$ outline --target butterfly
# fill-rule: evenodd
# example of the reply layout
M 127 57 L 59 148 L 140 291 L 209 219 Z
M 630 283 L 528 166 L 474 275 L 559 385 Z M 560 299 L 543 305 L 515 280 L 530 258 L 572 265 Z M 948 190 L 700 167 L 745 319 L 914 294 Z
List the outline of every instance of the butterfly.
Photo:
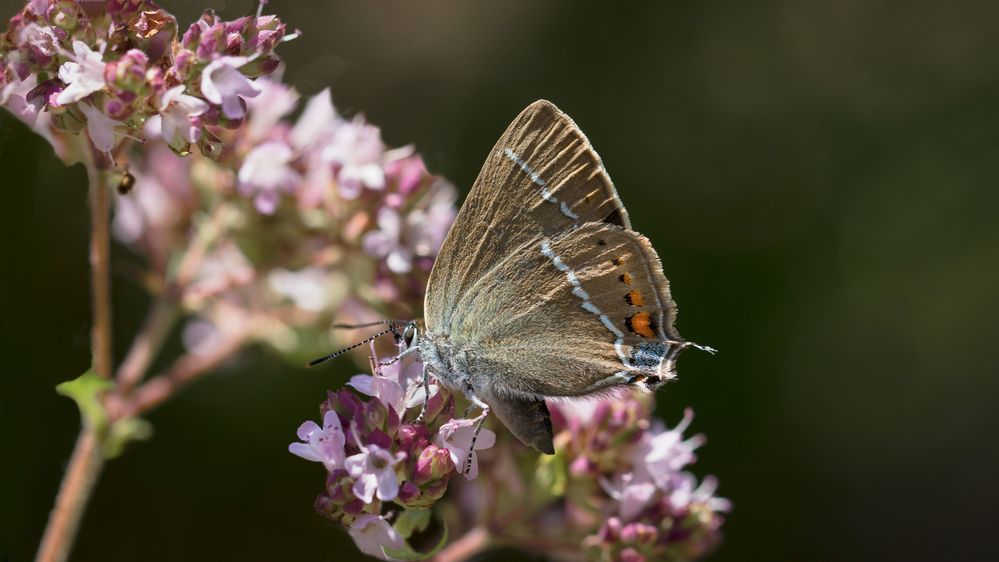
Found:
M 648 239 L 632 229 L 629 217 L 600 159 L 579 127 L 552 103 L 542 100 L 532 103 L 516 117 L 492 149 L 444 241 L 432 269 L 425 296 L 424 320 L 408 323 L 403 330 L 412 344 L 393 360 L 418 352 L 424 364 L 424 386 L 430 373 L 444 386 L 463 392 L 472 402 L 495 414 L 518 439 L 542 453 L 554 454 L 552 424 L 545 398 L 601 395 L 626 386 L 650 392 L 675 377 L 677 355 L 688 346 L 714 351 L 682 339 L 674 327 L 676 308 L 659 258 Z

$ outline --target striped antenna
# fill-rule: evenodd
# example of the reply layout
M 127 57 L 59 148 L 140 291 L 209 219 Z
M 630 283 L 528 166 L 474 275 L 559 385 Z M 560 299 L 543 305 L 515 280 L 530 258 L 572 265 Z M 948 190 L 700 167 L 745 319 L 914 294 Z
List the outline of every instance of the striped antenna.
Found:
M 356 329 L 381 325 L 393 325 L 394 323 L 398 323 L 402 324 L 406 322 L 401 320 L 382 320 L 359 324 L 352 324 L 336 323 L 332 325 L 332 328 L 337 329 Z
M 388 333 L 395 333 L 395 325 L 390 325 L 390 328 L 382 331 L 360 342 L 354 344 L 331 354 L 308 362 L 306 366 L 311 367 L 342 355 L 345 353 L 364 345 Z

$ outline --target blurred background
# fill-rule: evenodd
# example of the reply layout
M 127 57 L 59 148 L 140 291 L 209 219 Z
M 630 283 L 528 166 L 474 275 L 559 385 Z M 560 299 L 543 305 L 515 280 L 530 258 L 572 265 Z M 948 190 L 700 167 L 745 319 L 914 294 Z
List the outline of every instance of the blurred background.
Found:
M 734 501 L 724 544 L 711 560 L 985 560 L 999 554 L 999 536 L 993 529 L 999 504 L 996 331 L 999 309 L 999 7 L 987 2 L 871 2 L 867 0 L 664 2 L 646 4 L 524 0 L 497 2 L 382 0 L 363 2 L 271 2 L 268 7 L 304 35 L 279 50 L 288 63 L 284 78 L 308 95 L 329 86 L 339 111 L 366 114 L 391 145 L 414 143 L 431 168 L 467 191 L 499 133 L 524 106 L 538 98 L 552 99 L 577 121 L 600 153 L 639 231 L 649 236 L 661 255 L 681 312 L 677 326 L 686 337 L 721 349 L 718 355 L 687 353 L 682 360 L 680 380 L 660 393 L 658 414 L 673 424 L 688 405 L 698 414 L 692 428 L 709 436 L 695 469 L 721 478 L 720 494 Z M 315 415 L 325 389 L 338 387 L 358 369 L 344 360 L 316 372 L 289 367 L 267 353 L 250 351 L 150 415 L 157 434 L 107 466 L 82 526 L 74 560 L 359 559 L 347 535 L 311 511 L 323 470 L 286 453 L 298 424 Z M 0 223 L 3 229 L 4 334 L 5 538 L 8 560 L 32 559 L 78 429 L 77 407 L 52 388 L 89 367 L 86 181 L 83 167 L 65 168 L 42 140 L 6 113 L 0 114 Z M 146 311 L 144 293 L 121 276 L 115 283 L 115 335 L 119 358 Z M 161 2 L 185 26 L 208 6 L 230 19 L 256 10 L 252 1 Z M 6 20 L 22 3 L 2 0 L 0 12 Z M 514 552 L 494 552 L 482 560 L 516 560 Z

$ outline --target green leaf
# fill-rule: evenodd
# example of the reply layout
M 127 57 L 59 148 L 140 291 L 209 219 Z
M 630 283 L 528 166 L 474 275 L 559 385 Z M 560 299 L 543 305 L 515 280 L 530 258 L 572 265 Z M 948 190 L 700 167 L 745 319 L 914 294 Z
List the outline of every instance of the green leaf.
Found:
M 107 430 L 108 422 L 108 416 L 100 397 L 103 393 L 114 388 L 114 383 L 97 375 L 91 371 L 87 371 L 76 379 L 59 384 L 55 387 L 57 392 L 75 401 L 79 408 L 84 422 L 96 432 L 100 434 Z
M 56 390 L 59 394 L 69 397 L 77 403 L 84 423 L 93 430 L 99 440 L 105 457 L 109 459 L 119 456 L 128 442 L 148 438 L 152 433 L 152 426 L 145 420 L 136 417 L 124 418 L 111 422 L 101 399 L 102 395 L 115 387 L 113 382 L 88 371 L 76 379 L 56 385 Z
M 448 526 L 443 522 L 443 530 L 441 538 L 436 546 L 430 551 L 425 553 L 421 553 L 415 550 L 406 542 L 404 548 L 397 549 L 382 547 L 383 552 L 389 559 L 398 560 L 423 560 L 433 556 L 442 550 L 447 543 L 448 539 Z
M 427 509 L 405 509 L 396 520 L 393 526 L 400 535 L 407 539 L 415 532 L 420 532 L 426 529 L 431 519 L 431 510 Z
M 110 430 L 103 443 L 103 449 L 106 458 L 110 459 L 119 456 L 123 451 L 126 444 L 131 441 L 138 440 L 145 440 L 152 436 L 152 424 L 142 418 L 134 417 L 119 419 L 112 424 Z

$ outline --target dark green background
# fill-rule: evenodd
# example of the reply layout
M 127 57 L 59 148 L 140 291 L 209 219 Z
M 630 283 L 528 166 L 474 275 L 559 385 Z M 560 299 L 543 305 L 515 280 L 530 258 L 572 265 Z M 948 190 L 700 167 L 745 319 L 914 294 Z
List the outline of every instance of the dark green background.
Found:
M 282 49 L 288 60 L 286 79 L 308 94 L 329 85 L 340 110 L 365 113 L 393 144 L 416 143 L 431 168 L 467 190 L 489 148 L 513 116 L 535 98 L 551 98 L 578 121 L 602 156 L 638 229 L 653 239 L 673 285 L 683 335 L 722 350 L 716 357 L 689 352 L 682 361 L 680 381 L 661 392 L 659 413 L 672 423 L 688 405 L 698 412 L 693 428 L 710 436 L 695 469 L 720 476 L 720 492 L 737 506 L 725 526 L 726 542 L 712 560 L 985 560 L 999 553 L 999 535 L 994 529 L 999 502 L 996 357 L 999 307 L 999 10 L 990 2 L 759 1 L 622 3 L 376 0 L 348 2 L 272 2 L 269 7 L 304 34 Z M 315 416 L 325 388 L 339 386 L 354 369 L 344 361 L 318 373 L 286 368 L 268 354 L 250 352 L 151 415 L 157 434 L 108 466 L 83 525 L 75 560 L 346 560 L 358 557 L 344 534 L 312 513 L 311 503 L 322 482 L 322 470 L 286 453 L 298 423 Z M 32 557 L 78 428 L 75 406 L 51 388 L 88 367 L 87 215 L 83 169 L 65 169 L 44 143 L 5 114 L 0 119 L 0 223 L 3 229 L 4 470 L 7 553 L 16 562 Z M 144 314 L 145 298 L 122 276 L 115 281 L 115 335 L 119 358 Z M 186 1 L 165 3 L 186 26 L 205 5 Z M 255 10 L 251 1 L 206 3 L 232 18 Z M 4 18 L 18 5 L 2 1 Z

